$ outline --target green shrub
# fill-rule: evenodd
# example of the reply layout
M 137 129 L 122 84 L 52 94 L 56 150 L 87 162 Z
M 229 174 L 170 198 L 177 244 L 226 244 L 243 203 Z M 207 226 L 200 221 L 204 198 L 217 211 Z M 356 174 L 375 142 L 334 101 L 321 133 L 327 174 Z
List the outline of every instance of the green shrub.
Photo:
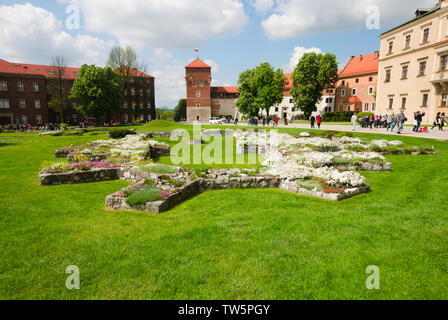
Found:
M 370 117 L 370 116 L 374 116 L 374 113 L 370 112 L 362 112 L 358 113 L 358 118 L 361 118 L 365 116 Z
M 161 191 L 162 190 L 149 187 L 148 187 L 141 189 L 132 193 L 126 200 L 127 203 L 132 206 L 143 204 L 161 199 Z
M 136 131 L 132 130 L 120 129 L 117 129 L 109 131 L 109 134 L 110 138 L 115 139 L 120 139 L 124 138 L 129 135 L 135 135 L 137 134 Z
M 346 165 L 351 163 L 351 161 L 349 159 L 341 157 L 334 157 L 332 161 L 332 164 L 336 166 L 341 165 Z
M 316 189 L 321 191 L 324 189 L 321 183 L 315 180 L 297 180 L 297 184 L 299 188 L 302 188 L 308 190 L 312 190 Z
M 141 167 L 142 170 L 148 172 L 160 174 L 173 174 L 177 172 L 178 170 L 175 168 L 171 166 L 167 165 L 163 165 L 159 164 L 161 165 L 156 165 L 152 167 Z
M 323 115 L 322 117 L 324 122 L 347 122 L 351 121 L 351 117 L 353 116 L 354 112 L 352 111 L 341 111 L 337 112 L 328 112 L 324 114 Z

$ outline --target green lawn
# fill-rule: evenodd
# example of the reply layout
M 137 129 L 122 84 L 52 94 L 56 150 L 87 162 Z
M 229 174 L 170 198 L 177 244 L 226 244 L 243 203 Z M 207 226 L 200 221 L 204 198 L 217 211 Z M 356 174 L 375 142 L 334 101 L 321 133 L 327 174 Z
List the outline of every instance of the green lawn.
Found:
M 433 145 L 440 153 L 429 156 L 387 156 L 395 171 L 363 173 L 372 187 L 372 192 L 338 203 L 276 190 L 238 190 L 207 192 L 161 215 L 132 212 L 105 211 L 104 197 L 129 184 L 121 181 L 68 186 L 39 187 L 37 176 L 43 160 L 54 160 L 53 153 L 56 148 L 106 138 L 105 134 L 94 136 L 87 134 L 81 137 L 38 137 L 34 134 L 1 134 L 0 139 L 0 184 L 3 190 L 0 202 L 0 299 L 448 299 L 448 143 L 444 142 L 405 137 L 399 139 L 410 145 Z M 81 270 L 81 290 L 69 291 L 65 288 L 65 268 L 76 264 Z M 381 290 L 371 291 L 366 289 L 366 267 L 377 264 L 381 271 Z M 172 129 L 180 126 L 171 123 L 155 122 L 149 127 L 138 127 L 137 131 Z M 379 135 L 355 134 L 361 137 L 379 139 Z M 297 133 L 301 130 L 281 129 L 285 132 Z M 385 140 L 398 138 L 384 135 Z

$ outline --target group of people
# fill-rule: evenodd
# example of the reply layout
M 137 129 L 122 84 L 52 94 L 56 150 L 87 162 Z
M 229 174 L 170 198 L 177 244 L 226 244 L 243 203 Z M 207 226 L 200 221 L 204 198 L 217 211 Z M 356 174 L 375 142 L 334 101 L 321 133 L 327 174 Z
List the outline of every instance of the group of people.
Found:
M 322 125 L 323 120 L 321 116 L 322 115 L 318 115 L 316 118 L 313 114 L 310 119 L 311 127 L 313 129 L 315 128 L 315 124 L 316 122 L 319 130 L 321 127 L 321 123 Z
M 359 124 L 363 127 L 377 128 L 386 127 L 388 132 L 390 129 L 392 133 L 397 126 L 397 134 L 401 134 L 404 127 L 405 122 L 408 121 L 403 110 L 397 115 L 393 114 L 382 116 L 383 115 L 375 116 L 371 115 L 369 116 L 365 115 L 362 117 L 358 118 L 358 114 L 356 113 L 352 116 L 351 121 L 353 127 L 353 131 L 356 131 L 357 125 Z
M 387 115 L 369 116 L 365 115 L 359 118 L 357 113 L 354 114 L 351 119 L 351 122 L 353 126 L 353 131 L 355 131 L 358 124 L 364 128 L 385 128 L 389 131 L 393 132 L 397 127 L 397 133 L 400 134 L 402 133 L 404 125 L 408 120 L 405 115 L 403 110 L 398 114 L 392 113 Z M 428 131 L 428 128 L 422 128 L 423 119 L 427 114 L 419 111 L 414 113 L 413 132 L 424 132 Z M 432 127 L 431 131 L 438 127 L 440 131 L 443 131 L 443 127 L 448 123 L 448 119 L 445 115 L 445 113 L 440 113 L 440 111 L 437 115 Z
M 11 124 L 3 126 L 4 125 L 0 125 L 0 131 L 8 131 L 27 132 L 46 131 L 50 131 L 61 130 L 61 128 L 60 124 L 56 124 L 51 123 L 47 124 L 34 125 L 28 124 Z
M 277 116 L 273 117 L 270 116 L 266 117 L 259 117 L 261 118 L 255 117 L 251 117 L 248 121 L 249 125 L 253 125 L 255 126 L 262 125 L 263 127 L 272 125 L 273 127 L 277 127 L 279 126 L 280 118 Z M 284 124 L 288 126 L 288 120 L 286 117 L 284 120 Z M 238 120 L 236 118 L 234 124 L 236 125 L 238 124 Z

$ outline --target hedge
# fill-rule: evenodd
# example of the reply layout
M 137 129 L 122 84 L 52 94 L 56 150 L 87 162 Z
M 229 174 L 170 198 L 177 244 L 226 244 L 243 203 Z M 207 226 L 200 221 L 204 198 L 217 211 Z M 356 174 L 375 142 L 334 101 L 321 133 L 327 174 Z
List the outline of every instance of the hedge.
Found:
M 351 121 L 351 119 L 355 112 L 351 111 L 342 111 L 338 112 L 328 112 L 323 114 L 323 121 L 328 122 L 347 122 Z
M 116 130 L 113 130 L 109 131 L 109 134 L 110 138 L 115 139 L 119 139 L 124 138 L 128 135 L 134 135 L 138 134 L 133 130 L 120 129 Z

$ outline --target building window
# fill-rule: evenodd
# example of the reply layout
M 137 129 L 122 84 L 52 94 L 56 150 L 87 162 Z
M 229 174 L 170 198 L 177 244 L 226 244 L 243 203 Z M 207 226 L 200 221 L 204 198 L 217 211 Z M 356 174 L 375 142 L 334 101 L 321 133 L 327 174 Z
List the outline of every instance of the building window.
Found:
M 402 97 L 402 102 L 401 109 L 406 109 L 407 98 L 406 97 Z
M 4 91 L 2 92 L 8 91 L 7 81 L 0 81 L 0 91 Z
M 343 104 L 340 104 L 339 107 L 339 111 L 343 111 Z
M 410 68 L 406 65 L 407 66 L 403 66 L 402 69 L 402 80 L 407 79 L 408 79 L 408 68 Z
M 369 77 L 369 82 L 372 82 L 373 81 L 373 77 Z
M 429 94 L 425 93 L 423 95 L 422 107 L 427 107 L 428 105 Z
M 389 70 L 386 70 L 386 77 L 385 82 L 390 82 L 391 80 L 391 69 L 387 69 Z
M 430 29 L 428 28 L 427 28 L 423 30 L 423 43 L 425 43 L 429 42 Z
M 35 100 L 35 107 L 36 109 L 40 109 L 41 107 L 41 102 L 38 98 L 38 100 Z
M 368 93 L 369 95 L 373 95 L 374 93 L 374 88 L 372 85 L 370 88 L 369 86 Z
M 393 107 L 394 99 L 393 98 L 389 98 L 389 109 L 393 109 Z
M 374 101 L 372 104 L 372 110 L 373 112 L 376 111 L 376 104 Z
M 37 124 L 42 124 L 43 120 L 42 122 L 42 115 L 36 115 L 36 120 Z
M 35 92 L 35 93 L 39 92 L 39 83 L 35 82 L 33 84 L 33 92 Z
M 135 96 L 135 90 L 133 87 L 131 90 L 131 95 L 134 96 Z
M 445 94 L 442 94 L 442 102 L 441 106 L 443 107 L 447 107 L 448 98 L 448 94 L 447 93 L 443 93 Z
M 358 89 L 354 88 L 352 90 L 352 96 L 356 96 L 357 94 L 357 90 Z
M 19 106 L 21 109 L 25 109 L 26 107 L 26 103 L 25 99 L 19 99 Z
M 351 112 L 349 111 L 351 111 L 351 106 L 347 106 L 347 111 Z
M 204 82 L 202 81 L 199 83 L 201 88 L 204 87 Z
M 8 99 L 0 99 L 0 109 L 8 109 L 10 108 L 9 101 Z
M 345 95 L 345 89 L 342 89 L 341 92 L 341 96 L 344 97 Z
M 367 101 L 364 105 L 364 111 L 369 111 L 369 104 Z
M 197 82 L 193 82 L 193 87 L 197 87 Z
M 20 119 L 22 124 L 28 124 L 27 115 L 21 115 Z
M 342 81 L 342 86 L 345 86 L 345 81 Z
M 355 82 L 358 83 L 359 83 L 359 79 L 356 79 Z
M 19 92 L 23 92 L 24 90 L 24 83 L 22 81 L 18 81 L 20 82 L 17 82 L 17 89 Z
M 202 104 L 198 103 L 196 105 L 197 108 L 201 107 L 201 105 Z
M 393 52 L 393 45 L 394 45 L 393 41 L 390 41 L 389 44 L 388 54 L 392 54 Z
M 290 99 L 289 103 L 290 102 L 291 105 L 293 103 L 293 99 Z
M 201 92 L 199 91 L 196 92 L 196 97 L 201 97 Z
M 422 61 L 421 63 L 420 61 L 419 68 L 419 76 L 424 76 L 426 75 L 426 71 L 427 63 L 426 61 Z
M 445 55 L 441 57 L 441 71 L 446 71 L 448 66 L 448 55 Z
M 411 36 L 410 34 L 406 36 L 405 39 L 405 48 L 403 49 L 408 49 L 410 48 L 411 40 Z

